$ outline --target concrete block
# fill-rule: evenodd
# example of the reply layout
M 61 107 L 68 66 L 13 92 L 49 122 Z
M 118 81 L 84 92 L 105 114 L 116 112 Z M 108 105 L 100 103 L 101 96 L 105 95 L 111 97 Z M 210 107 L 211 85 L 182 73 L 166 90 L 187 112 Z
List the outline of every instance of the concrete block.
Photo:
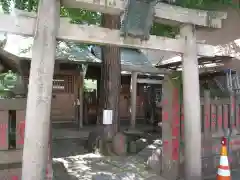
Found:
M 154 149 L 152 152 L 152 155 L 148 158 L 147 163 L 148 167 L 154 171 L 155 173 L 159 174 L 161 173 L 162 165 L 162 149 L 160 148 L 156 148 L 158 149 Z
M 17 168 L 19 169 L 10 169 L 0 170 L 0 179 L 3 180 L 21 180 L 21 168 Z
M 127 151 L 127 140 L 126 136 L 122 133 L 118 132 L 120 133 L 118 133 L 113 137 L 112 146 L 113 144 L 113 149 L 114 153 L 116 153 L 118 155 L 126 155 Z

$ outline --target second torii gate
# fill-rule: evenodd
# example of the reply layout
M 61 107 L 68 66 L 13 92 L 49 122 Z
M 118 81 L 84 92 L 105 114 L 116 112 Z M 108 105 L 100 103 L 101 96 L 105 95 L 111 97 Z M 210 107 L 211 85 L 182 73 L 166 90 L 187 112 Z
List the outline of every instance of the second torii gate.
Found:
M 177 21 L 184 24 L 181 27 L 181 38 L 174 39 L 163 37 L 153 36 L 147 41 L 141 41 L 138 39 L 125 39 L 120 36 L 120 31 L 103 28 L 96 26 L 70 24 L 68 20 L 59 18 L 60 4 L 60 0 L 40 0 L 38 8 L 38 13 L 37 17 L 27 17 L 23 15 L 18 16 L 4 15 L 0 15 L 0 31 L 30 36 L 34 36 L 28 95 L 26 118 L 25 141 L 23 153 L 23 162 L 22 179 L 27 180 L 44 180 L 47 161 L 49 133 L 51 99 L 52 89 L 52 81 L 54 66 L 56 39 L 77 42 L 107 45 L 113 45 L 131 48 L 141 48 L 170 51 L 182 53 L 183 59 L 183 77 L 185 113 L 185 131 L 186 137 L 185 154 L 189 155 L 185 162 L 185 180 L 194 180 L 201 180 L 201 135 L 200 112 L 199 81 L 197 55 L 204 56 L 214 56 L 214 47 L 206 44 L 197 44 L 194 24 L 201 26 L 221 28 L 221 21 L 226 18 L 226 13 L 209 13 L 206 11 L 194 10 L 168 5 L 161 3 L 157 4 L 155 10 L 156 21 L 163 20 Z M 91 0 L 63 0 L 62 4 L 68 7 L 83 8 L 90 10 L 100 11 L 105 13 L 116 14 L 121 13 L 124 8 L 125 2 L 120 0 L 109 1 L 101 0 L 97 1 Z M 164 128 L 171 130 L 174 128 L 170 122 Z M 168 72 L 159 70 L 159 74 L 163 73 L 168 74 Z M 164 81 L 168 83 L 168 75 L 166 75 Z M 168 93 L 164 89 L 164 94 Z M 167 167 L 164 173 L 167 173 Z

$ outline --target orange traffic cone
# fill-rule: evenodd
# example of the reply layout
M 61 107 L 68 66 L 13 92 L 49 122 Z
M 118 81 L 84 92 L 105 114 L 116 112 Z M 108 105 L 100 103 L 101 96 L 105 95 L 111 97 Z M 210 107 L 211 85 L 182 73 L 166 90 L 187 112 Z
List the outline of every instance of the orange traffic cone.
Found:
M 222 145 L 220 157 L 220 164 L 218 168 L 217 176 L 217 180 L 231 180 L 231 176 L 229 164 L 228 159 L 227 152 L 227 148 L 226 146 L 227 142 L 226 138 L 223 138 L 221 142 Z

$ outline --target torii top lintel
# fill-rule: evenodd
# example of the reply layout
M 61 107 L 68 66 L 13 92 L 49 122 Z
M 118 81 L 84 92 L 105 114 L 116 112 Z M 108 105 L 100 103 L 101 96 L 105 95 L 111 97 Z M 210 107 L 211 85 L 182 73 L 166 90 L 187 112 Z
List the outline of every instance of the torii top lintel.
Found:
M 161 22 L 165 24 L 184 23 L 190 24 L 194 24 L 200 26 L 214 28 L 222 28 L 222 20 L 227 19 L 227 13 L 225 12 L 208 11 L 191 9 L 185 8 L 179 6 L 171 5 L 163 3 L 158 3 L 155 7 L 155 22 Z M 120 14 L 124 11 L 126 0 L 61 0 L 62 5 L 66 7 L 73 8 L 80 8 L 104 13 L 113 14 Z

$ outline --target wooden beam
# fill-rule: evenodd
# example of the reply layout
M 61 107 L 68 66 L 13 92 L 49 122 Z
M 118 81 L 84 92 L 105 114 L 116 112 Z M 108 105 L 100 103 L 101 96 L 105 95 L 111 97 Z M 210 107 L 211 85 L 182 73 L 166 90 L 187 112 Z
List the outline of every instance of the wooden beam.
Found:
M 21 163 L 22 161 L 22 149 L 18 150 L 14 150 L 0 151 L 0 165 L 6 164 Z
M 59 40 L 79 42 L 84 43 L 106 45 L 114 45 L 122 47 L 131 48 L 148 49 L 170 51 L 180 53 L 184 53 L 184 43 L 182 39 L 174 39 L 163 37 L 155 36 L 151 36 L 149 41 L 141 41 L 137 39 L 125 39 L 120 36 L 120 30 L 113 30 L 96 26 L 81 25 L 75 24 L 70 24 L 69 19 L 61 18 L 60 22 L 60 26 L 57 37 Z M 30 17 L 5 15 L 1 14 L 0 17 L 0 32 L 7 32 L 15 34 L 29 36 L 33 36 L 35 29 L 36 18 Z M 215 47 L 211 45 L 203 44 L 198 44 L 197 49 L 198 47 L 198 55 L 203 56 L 214 56 L 215 52 Z
M 158 3 L 155 7 L 155 20 L 158 22 L 170 24 L 182 23 L 193 24 L 200 26 L 210 27 L 217 28 L 221 28 L 222 26 L 222 20 L 227 18 L 227 13 L 223 12 L 219 12 L 199 10 L 193 9 L 184 8 L 179 6 L 170 5 L 165 3 Z M 112 14 L 119 14 L 123 13 L 127 0 L 91 0 L 61 0 L 62 4 L 66 7 L 75 8 L 80 8 L 103 13 Z
M 156 74 L 168 74 L 171 72 L 167 69 L 163 68 L 159 68 L 143 65 L 131 65 L 121 64 L 121 69 L 122 71 L 135 72 L 143 73 Z M 74 61 L 63 59 L 56 59 L 56 62 L 60 63 L 62 62 L 69 63 L 82 64 L 89 65 L 93 64 L 101 66 L 100 65 L 100 63 L 95 63 L 84 61 L 86 62 L 80 61 Z M 25 58 L 25 60 L 31 61 L 31 58 Z
M 168 74 L 171 72 L 166 69 L 160 69 L 153 67 L 145 66 L 143 65 L 139 66 L 141 65 L 136 66 L 138 65 L 123 65 L 122 63 L 121 67 L 122 71 L 135 72 L 143 73 L 156 74 Z
M 220 66 L 210 67 L 199 68 L 199 74 L 208 73 L 210 73 L 222 71 L 227 68 L 223 66 L 225 65 L 218 65 Z
M 162 80 L 150 79 L 139 78 L 138 80 L 137 78 L 137 83 L 144 84 L 162 84 Z

